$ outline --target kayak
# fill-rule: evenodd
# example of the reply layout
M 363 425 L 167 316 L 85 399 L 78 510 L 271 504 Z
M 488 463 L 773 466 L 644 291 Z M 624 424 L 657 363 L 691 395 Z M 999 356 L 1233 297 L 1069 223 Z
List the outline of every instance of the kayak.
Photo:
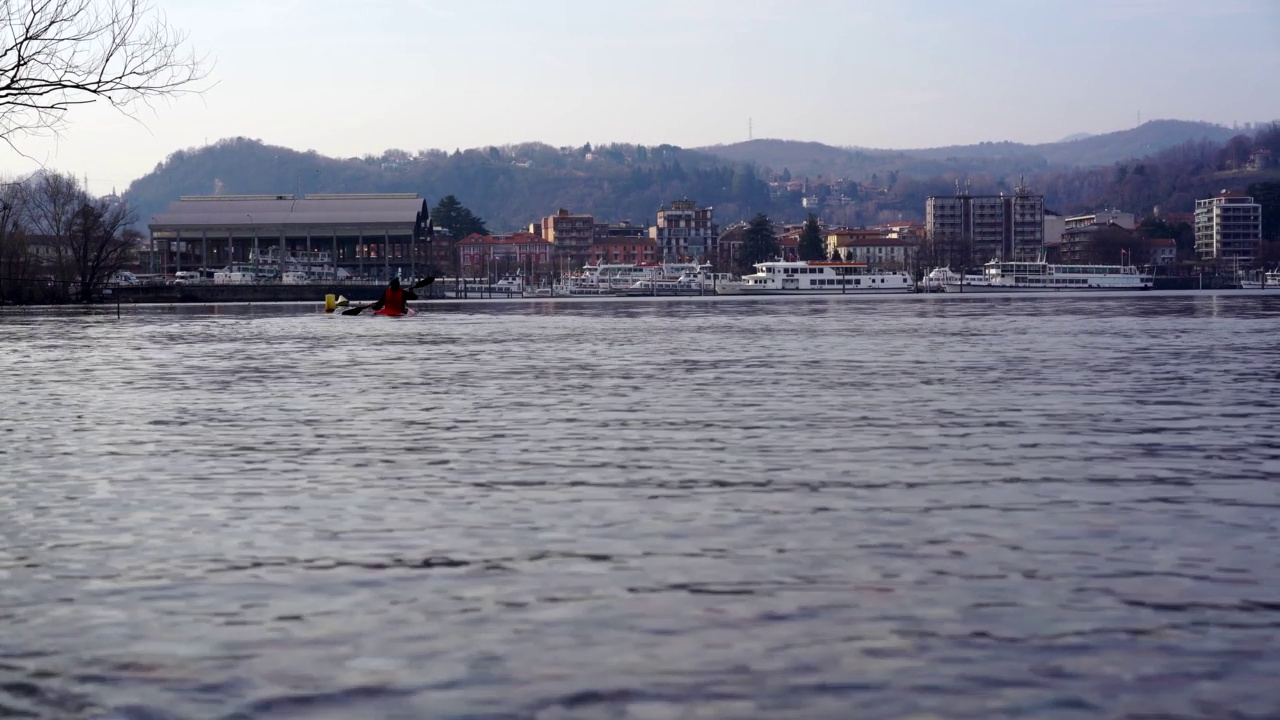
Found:
M 375 311 L 374 315 L 380 315 L 385 317 L 383 318 L 412 318 L 413 315 L 417 315 L 417 310 L 411 308 L 399 313 L 399 311 L 390 309 L 390 307 L 384 307 L 381 310 Z

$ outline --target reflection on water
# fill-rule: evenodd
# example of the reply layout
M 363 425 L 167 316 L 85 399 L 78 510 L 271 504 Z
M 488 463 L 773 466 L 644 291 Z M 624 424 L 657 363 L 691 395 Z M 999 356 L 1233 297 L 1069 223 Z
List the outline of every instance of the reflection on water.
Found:
M 435 303 L 415 319 L 324 316 L 313 305 L 132 309 L 109 313 L 5 312 L 0 319 L 0 718 L 324 718 L 1043 717 L 1265 717 L 1280 711 L 1280 565 L 1276 478 L 1280 472 L 1280 297 L 1151 293 L 1139 296 L 713 299 L 659 301 Z

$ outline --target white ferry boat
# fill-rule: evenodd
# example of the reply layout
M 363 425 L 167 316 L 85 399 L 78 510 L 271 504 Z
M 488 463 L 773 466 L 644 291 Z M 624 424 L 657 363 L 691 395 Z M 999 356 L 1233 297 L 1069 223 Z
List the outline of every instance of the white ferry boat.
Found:
M 285 255 L 283 264 L 284 282 L 289 283 L 290 273 L 302 274 L 302 283 L 309 282 L 339 281 L 355 279 L 349 271 L 334 266 L 331 254 L 326 251 L 296 251 Z M 271 277 L 273 271 L 278 278 L 281 265 L 278 247 L 270 247 L 259 253 L 250 253 L 248 265 L 258 267 L 256 274 L 258 281 Z
M 1280 269 L 1268 272 L 1258 271 L 1251 276 L 1238 275 L 1239 279 L 1239 287 L 1244 290 L 1259 291 L 1265 291 L 1269 293 L 1280 292 Z
M 1077 291 L 1150 290 L 1153 284 L 1152 277 L 1141 275 L 1137 267 L 1130 265 L 1078 264 L 1060 265 L 1043 262 L 1009 262 L 991 261 L 984 266 L 983 283 L 964 282 L 963 286 L 958 282 L 948 282 L 946 292 Z
M 714 290 L 706 290 L 700 281 L 691 276 L 682 275 L 678 278 L 661 278 L 647 279 L 638 281 L 622 293 L 629 296 L 669 296 L 714 294 Z
M 947 267 L 934 268 L 921 282 L 921 291 L 926 292 L 945 292 L 948 284 L 963 285 L 967 287 L 977 285 L 986 285 L 987 281 L 984 275 L 978 274 L 969 274 L 961 275 L 954 272 Z
M 556 295 L 594 295 L 631 294 L 637 283 L 658 281 L 662 284 L 670 285 L 689 273 L 709 272 L 710 265 L 690 262 L 672 262 L 668 263 L 601 263 L 585 265 L 580 273 L 564 278 L 555 289 Z
M 750 295 L 773 294 L 851 294 L 915 292 L 914 280 L 904 271 L 872 271 L 862 262 L 769 261 L 755 264 L 756 273 L 743 276 L 739 282 L 717 285 L 717 293 Z
M 495 282 L 490 283 L 483 279 L 463 279 L 459 282 L 455 282 L 455 294 L 460 295 L 464 293 L 468 295 L 495 295 L 510 296 L 523 294 L 525 288 L 524 279 L 520 273 L 501 275 Z

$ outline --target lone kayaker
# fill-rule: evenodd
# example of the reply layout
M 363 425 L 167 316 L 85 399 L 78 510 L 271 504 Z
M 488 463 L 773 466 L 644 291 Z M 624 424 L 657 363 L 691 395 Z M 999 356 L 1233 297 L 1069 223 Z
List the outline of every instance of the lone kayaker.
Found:
M 398 277 L 393 277 L 379 299 L 371 307 L 376 312 L 386 309 L 387 313 L 401 315 L 407 312 L 407 301 L 418 299 L 417 295 L 410 290 L 402 289 Z

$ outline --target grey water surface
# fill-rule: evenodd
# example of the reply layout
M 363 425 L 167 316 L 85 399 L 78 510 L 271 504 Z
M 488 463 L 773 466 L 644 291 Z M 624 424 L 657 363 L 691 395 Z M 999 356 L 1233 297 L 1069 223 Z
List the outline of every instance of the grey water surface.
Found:
M 1089 295 L 428 303 L 414 319 L 326 316 L 310 305 L 62 310 L 0 313 L 0 718 L 222 719 L 277 718 L 1260 718 L 1280 715 L 1280 296 L 1153 293 L 1102 297 Z

